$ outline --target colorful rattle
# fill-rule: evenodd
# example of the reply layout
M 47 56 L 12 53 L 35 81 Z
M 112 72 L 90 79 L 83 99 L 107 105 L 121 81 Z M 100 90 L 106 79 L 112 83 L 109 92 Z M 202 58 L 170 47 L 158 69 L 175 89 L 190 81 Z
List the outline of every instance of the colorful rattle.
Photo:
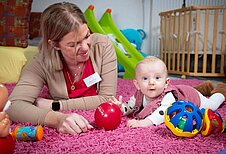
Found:
M 11 134 L 16 140 L 23 141 L 38 141 L 42 140 L 43 136 L 43 129 L 41 125 L 37 126 L 17 126 Z
M 177 136 L 186 137 L 193 137 L 198 134 L 202 127 L 202 121 L 203 117 L 200 109 L 193 104 L 194 103 L 183 101 L 176 101 L 167 108 L 165 115 L 165 123 L 168 128 Z
M 211 133 L 216 134 L 220 132 L 222 133 L 226 133 L 225 130 L 226 132 L 225 126 L 226 128 L 226 119 L 224 123 L 223 120 L 218 112 L 214 111 L 213 111 L 210 109 L 205 109 L 207 110 L 201 109 L 204 111 L 203 116 L 203 126 L 201 132 L 201 133 L 203 136 L 207 136 L 211 134 Z
M 222 133 L 226 133 L 226 117 L 224 122 L 219 113 L 210 109 L 201 109 L 201 110 L 192 103 L 190 102 L 181 101 L 177 101 L 172 104 L 167 109 L 165 115 L 165 123 L 168 128 L 177 136 L 186 137 L 192 137 L 199 133 L 200 131 L 203 136 L 207 136 L 213 133 L 213 134 Z

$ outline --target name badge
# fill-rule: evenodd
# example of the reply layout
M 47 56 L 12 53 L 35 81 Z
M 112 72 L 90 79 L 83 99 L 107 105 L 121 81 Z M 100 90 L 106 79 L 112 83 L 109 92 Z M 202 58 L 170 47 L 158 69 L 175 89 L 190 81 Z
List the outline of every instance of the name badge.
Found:
M 89 87 L 93 85 L 102 80 L 98 73 L 97 72 L 84 79 L 83 80 L 85 83 L 87 87 Z

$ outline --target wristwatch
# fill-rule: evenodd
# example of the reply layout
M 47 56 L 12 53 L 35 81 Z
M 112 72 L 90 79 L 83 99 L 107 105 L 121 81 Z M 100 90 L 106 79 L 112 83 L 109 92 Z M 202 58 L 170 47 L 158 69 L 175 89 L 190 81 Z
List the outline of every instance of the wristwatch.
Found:
M 55 111 L 59 111 L 60 109 L 60 102 L 57 100 L 53 100 L 52 105 L 52 110 Z

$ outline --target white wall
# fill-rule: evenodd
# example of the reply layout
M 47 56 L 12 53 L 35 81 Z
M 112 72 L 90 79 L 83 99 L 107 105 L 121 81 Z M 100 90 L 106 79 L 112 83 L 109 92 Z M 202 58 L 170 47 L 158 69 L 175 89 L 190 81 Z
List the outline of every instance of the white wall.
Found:
M 159 44 L 158 40 L 160 29 L 159 31 L 160 24 L 160 20 L 159 13 L 165 11 L 174 9 L 181 8 L 183 0 L 64 0 L 66 1 L 76 3 L 84 12 L 90 4 L 94 5 L 94 12 L 97 19 L 100 19 L 102 15 L 108 7 L 112 9 L 112 17 L 114 22 L 119 29 L 124 29 L 129 28 L 140 29 L 138 28 L 144 29 L 147 34 L 147 38 L 144 41 L 142 47 L 142 51 L 149 54 L 157 56 L 159 55 Z M 217 5 L 226 5 L 226 0 L 186 0 L 186 6 L 190 6 L 192 5 L 196 6 Z M 32 12 L 40 12 L 44 10 L 47 6 L 56 2 L 62 2 L 62 0 L 33 0 L 32 8 Z
M 97 19 L 100 19 L 102 15 L 106 10 L 107 8 L 111 8 L 112 10 L 112 16 L 116 25 L 121 29 L 122 28 L 133 27 L 142 28 L 143 18 L 142 9 L 143 5 L 142 4 L 142 0 L 92 0 L 67 0 L 68 2 L 72 2 L 76 4 L 80 7 L 82 11 L 85 11 L 88 7 L 90 4 L 94 5 L 94 12 Z M 32 7 L 32 12 L 39 12 L 44 10 L 47 6 L 56 2 L 62 2 L 62 0 L 33 0 Z
M 150 46 L 149 33 L 150 28 L 149 24 L 150 18 L 150 0 L 67 0 L 68 2 L 72 2 L 76 4 L 80 7 L 82 11 L 85 11 L 88 7 L 90 4 L 94 5 L 94 13 L 97 19 L 100 19 L 102 15 L 106 10 L 107 8 L 111 8 L 112 9 L 112 13 L 111 14 L 114 22 L 119 29 L 133 28 L 136 29 L 144 29 L 147 34 L 147 38 L 144 42 L 142 48 L 144 52 L 148 52 L 150 47 L 148 46 Z M 32 12 L 40 12 L 44 10 L 47 6 L 56 2 L 62 2 L 62 0 L 33 0 L 32 7 Z

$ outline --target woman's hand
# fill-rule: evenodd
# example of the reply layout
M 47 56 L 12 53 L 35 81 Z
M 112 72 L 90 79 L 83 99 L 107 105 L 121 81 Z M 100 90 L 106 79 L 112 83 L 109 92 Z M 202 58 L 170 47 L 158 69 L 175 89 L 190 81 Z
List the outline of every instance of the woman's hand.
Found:
M 120 109 L 122 106 L 122 96 L 119 96 L 119 100 L 117 100 L 113 95 L 109 100 L 109 102 L 115 104 L 119 106 Z
M 127 123 L 127 127 L 133 128 L 140 127 L 145 127 L 152 126 L 153 125 L 152 121 L 146 118 L 145 119 L 139 120 L 133 119 L 128 121 Z
M 74 134 L 78 134 L 83 132 L 87 132 L 89 130 L 93 128 L 84 117 L 78 114 L 74 113 L 72 114 L 67 114 L 61 117 L 60 122 L 57 128 L 58 131 L 63 133 Z
M 11 122 L 9 119 L 9 116 L 4 112 L 0 112 L 0 137 L 6 137 L 9 133 Z

